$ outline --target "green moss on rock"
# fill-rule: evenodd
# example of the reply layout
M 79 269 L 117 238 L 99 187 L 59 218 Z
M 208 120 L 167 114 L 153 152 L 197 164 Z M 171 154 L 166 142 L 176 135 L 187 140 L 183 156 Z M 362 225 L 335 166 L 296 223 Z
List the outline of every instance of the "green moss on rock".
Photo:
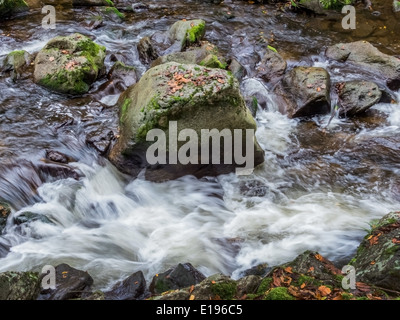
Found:
M 205 33 L 205 23 L 199 23 L 199 24 L 194 26 L 187 31 L 187 39 L 190 44 L 196 43 L 200 41 L 203 37 Z
M 29 10 L 29 6 L 27 4 L 24 0 L 1 0 L 0 3 L 0 16 L 3 17 L 7 15 L 8 15 L 25 11 Z
M 264 299 L 267 300 L 295 300 L 295 298 L 291 295 L 289 293 L 287 288 L 285 287 L 275 287 L 277 288 L 272 288 L 266 295 Z
M 235 295 L 237 287 L 237 283 L 234 281 L 222 281 L 220 282 L 212 283 L 211 288 L 212 293 L 219 296 L 221 299 L 226 300 L 232 300 Z

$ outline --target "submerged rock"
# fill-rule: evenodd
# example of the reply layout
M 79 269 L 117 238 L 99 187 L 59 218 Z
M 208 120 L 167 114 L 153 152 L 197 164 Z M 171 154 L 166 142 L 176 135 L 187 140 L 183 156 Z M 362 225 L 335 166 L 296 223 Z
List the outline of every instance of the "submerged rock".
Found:
M 356 41 L 358 42 L 345 43 L 341 43 L 328 47 L 325 53 L 328 58 L 343 62 L 347 62 L 358 66 L 373 74 L 382 78 L 391 90 L 398 90 L 400 87 L 400 59 L 396 57 L 385 54 L 380 51 L 367 41 Z
M 200 282 L 206 278 L 202 273 L 197 270 L 189 263 L 180 264 L 168 270 L 153 277 L 152 281 L 149 288 L 150 292 L 154 294 L 159 294 L 171 290 L 179 289 L 200 283 Z
M 330 77 L 328 73 L 324 68 L 316 67 L 295 67 L 286 74 L 279 85 L 276 87 L 275 92 L 277 95 L 278 103 L 280 110 L 291 118 L 299 117 L 312 116 L 319 114 L 325 114 L 330 112 Z
M 233 129 L 240 129 L 242 134 L 235 143 L 244 149 L 247 145 L 245 139 L 246 133 L 245 129 L 251 129 L 256 130 L 256 123 L 246 107 L 240 92 L 238 81 L 225 70 L 209 68 L 191 64 L 186 65 L 170 62 L 152 68 L 144 74 L 138 83 L 130 88 L 121 95 L 118 104 L 120 108 L 120 137 L 110 152 L 109 159 L 122 171 L 136 176 L 143 168 L 147 168 L 145 175 L 147 179 L 159 181 L 177 178 L 184 175 L 191 174 L 200 177 L 207 175 L 216 175 L 233 171 L 239 166 L 229 149 L 220 151 L 219 160 L 212 158 L 211 150 L 203 148 L 201 153 L 201 138 L 203 130 L 217 129 L 220 133 L 224 128 L 233 137 Z M 190 160 L 181 154 L 181 159 L 185 158 L 186 163 L 170 161 L 175 152 L 170 147 L 157 144 L 159 152 L 165 152 L 165 160 L 149 162 L 147 158 L 147 149 L 155 143 L 147 140 L 147 133 L 153 129 L 160 129 L 161 133 L 169 137 L 169 130 L 175 131 L 170 122 L 176 125 L 177 133 L 184 129 L 189 129 L 191 134 L 198 136 L 193 138 L 190 150 Z M 254 137 L 250 150 L 254 150 L 254 166 L 258 165 L 264 161 L 264 154 Z M 175 144 L 177 152 L 184 144 L 182 139 Z M 232 151 L 234 147 L 232 138 Z M 220 148 L 225 146 L 221 143 Z M 204 160 L 207 156 L 209 161 Z
M 40 288 L 39 274 L 35 272 L 21 272 L 7 271 L 9 272 L 0 273 L 0 300 L 35 300 L 39 294 Z
M 400 291 L 400 212 L 391 212 L 376 222 L 372 224 L 372 230 L 366 235 L 358 248 L 355 256 L 349 263 L 354 266 L 356 272 L 356 277 L 357 281 L 362 281 L 373 284 L 382 288 L 393 290 Z
M 339 92 L 339 96 L 341 107 L 339 110 L 339 116 L 353 116 L 364 112 L 374 105 L 380 101 L 382 96 L 382 92 L 379 88 L 378 85 L 372 82 L 358 80 L 346 82 L 341 86 Z
M 76 33 L 68 36 L 59 36 L 49 41 L 43 49 L 38 54 L 35 60 L 34 79 L 35 83 L 55 92 L 70 94 L 82 94 L 88 92 L 91 85 L 97 78 L 104 74 L 105 47 L 94 43 L 89 37 Z

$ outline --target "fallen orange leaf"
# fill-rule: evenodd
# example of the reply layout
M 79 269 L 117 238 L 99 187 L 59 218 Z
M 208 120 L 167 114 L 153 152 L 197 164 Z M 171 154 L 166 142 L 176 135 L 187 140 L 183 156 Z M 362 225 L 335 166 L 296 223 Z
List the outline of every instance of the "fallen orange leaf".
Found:
M 190 295 L 189 300 L 194 300 L 195 298 L 195 296 L 194 295 Z
M 189 292 L 191 294 L 192 293 L 194 289 L 194 285 L 191 285 Z
M 284 268 L 285 272 L 292 273 L 292 267 L 288 266 L 290 267 L 286 267 L 285 270 Z
M 303 282 L 300 287 L 302 289 L 306 286 L 305 282 L 304 284 Z
M 323 258 L 320 254 L 316 254 L 315 257 L 317 260 L 322 261 L 323 259 Z
M 319 287 L 318 290 L 322 297 L 323 295 L 323 297 L 329 295 L 331 293 L 331 289 L 330 288 L 323 285 Z

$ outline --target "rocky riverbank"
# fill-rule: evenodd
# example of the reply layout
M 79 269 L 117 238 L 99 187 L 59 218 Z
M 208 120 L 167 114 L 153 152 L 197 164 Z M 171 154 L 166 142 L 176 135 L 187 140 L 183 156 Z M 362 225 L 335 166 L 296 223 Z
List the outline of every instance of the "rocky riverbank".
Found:
M 306 251 L 291 261 L 279 266 L 258 265 L 244 272 L 242 278 L 235 280 L 228 275 L 216 274 L 206 277 L 189 263 L 182 263 L 154 275 L 151 282 L 147 283 L 141 271 L 135 273 L 115 284 L 110 290 L 104 291 L 90 289 L 96 284 L 87 272 L 76 269 L 66 264 L 55 266 L 55 289 L 42 289 L 50 283 L 49 273 L 40 274 L 36 272 L 15 272 L 11 271 L 0 274 L 0 300 L 66 300 L 70 299 L 93 300 L 242 300 L 387 300 L 400 299 L 400 249 L 400 212 L 391 212 L 378 221 L 374 222 L 358 249 L 356 255 L 346 264 L 346 268 L 336 265 L 316 252 Z

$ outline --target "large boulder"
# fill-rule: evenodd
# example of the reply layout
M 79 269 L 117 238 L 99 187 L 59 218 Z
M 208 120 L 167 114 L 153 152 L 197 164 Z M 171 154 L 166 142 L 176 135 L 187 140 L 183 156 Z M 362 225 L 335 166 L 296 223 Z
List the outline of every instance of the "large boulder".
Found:
M 361 67 L 362 68 L 385 81 L 388 87 L 393 90 L 398 90 L 400 87 L 400 59 L 396 57 L 385 54 L 380 51 L 367 41 L 356 41 L 358 42 L 345 43 L 341 43 L 328 47 L 325 53 L 328 58 L 343 62 L 348 62 Z
M 24 0 L 2 0 L 4 1 L 0 1 L 0 17 L 3 17 L 22 12 L 29 10 L 29 8 L 27 4 Z
M 373 284 L 377 286 L 391 290 L 400 291 L 400 212 L 391 212 L 378 221 L 372 224 L 372 230 L 366 235 L 358 248 L 355 257 L 349 262 L 355 267 L 357 281 L 362 281 Z
M 200 177 L 207 175 L 216 175 L 231 172 L 240 167 L 239 162 L 225 146 L 224 142 L 220 144 L 220 149 L 214 151 L 206 149 L 207 134 L 203 131 L 209 130 L 213 138 L 209 148 L 218 146 L 212 142 L 221 138 L 219 134 L 225 128 L 224 134 L 233 137 L 236 128 L 236 138 L 231 141 L 227 138 L 226 144 L 232 151 L 236 148 L 250 151 L 254 156 L 254 166 L 258 165 L 264 161 L 264 152 L 259 146 L 251 130 L 256 130 L 256 123 L 246 106 L 239 89 L 239 83 L 229 72 L 219 69 L 207 68 L 192 64 L 187 65 L 170 62 L 152 68 L 144 74 L 138 83 L 130 88 L 121 95 L 118 104 L 120 108 L 120 137 L 112 149 L 109 156 L 110 160 L 122 171 L 136 176 L 143 168 L 147 168 L 145 175 L 146 179 L 158 181 L 177 178 L 184 175 L 191 174 Z M 157 140 L 158 153 L 162 155 L 157 162 L 148 159 L 149 147 L 155 148 L 154 137 L 147 139 L 147 135 L 151 129 L 159 129 L 165 136 L 165 144 Z M 190 136 L 190 141 L 186 143 L 185 138 L 181 137 L 178 142 L 176 136 L 184 128 Z M 181 147 L 189 142 L 192 147 L 183 152 L 188 145 Z M 246 136 L 252 140 L 251 145 L 246 143 Z M 178 150 L 179 162 L 175 159 Z
M 39 274 L 35 272 L 21 272 L 7 271 L 9 272 L 0 273 L 0 300 L 35 300 L 39 294 L 40 288 Z
M 68 36 L 59 36 L 50 40 L 42 50 L 36 55 L 34 70 L 34 79 L 35 83 L 55 92 L 77 95 L 87 93 L 91 85 L 97 78 L 104 74 L 105 47 L 97 44 L 87 37 L 80 34 L 76 33 Z
M 324 68 L 316 67 L 294 67 L 293 69 L 286 73 L 281 82 L 275 89 L 275 93 L 277 94 L 278 103 L 280 110 L 291 118 L 309 116 L 313 116 L 319 114 L 325 114 L 330 112 L 330 78 L 329 74 Z
M 379 102 L 382 96 L 382 92 L 379 88 L 378 85 L 372 82 L 359 80 L 345 82 L 339 86 L 339 96 L 341 107 L 339 110 L 339 116 L 352 116 L 363 113 L 375 104 Z

